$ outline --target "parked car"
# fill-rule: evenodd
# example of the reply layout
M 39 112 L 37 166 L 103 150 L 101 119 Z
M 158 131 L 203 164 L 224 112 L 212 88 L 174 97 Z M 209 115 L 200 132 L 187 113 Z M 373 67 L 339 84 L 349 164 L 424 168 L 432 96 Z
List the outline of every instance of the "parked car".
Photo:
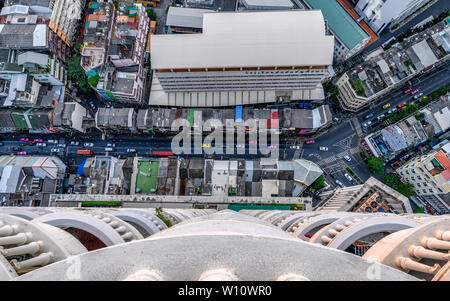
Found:
M 63 148 L 67 147 L 66 146 L 66 144 L 59 144 L 56 146 Z
M 341 181 L 337 180 L 336 181 L 335 180 L 336 184 L 342 187 L 344 187 L 344 185 Z
M 415 90 L 411 92 L 411 95 L 414 95 L 418 93 L 419 91 L 419 89 L 415 89 Z
M 275 145 L 269 145 L 268 148 L 271 149 L 275 149 L 278 147 Z
M 109 143 L 108 142 L 107 147 L 114 147 L 117 146 L 113 143 Z
M 79 142 L 77 141 L 71 141 L 71 143 L 69 144 L 77 146 L 79 145 Z
M 337 122 L 339 121 L 339 118 L 338 117 L 334 117 L 333 120 Z
M 365 119 L 368 119 L 373 117 L 374 115 L 375 114 L 372 113 L 368 114 L 366 117 L 365 115 Z
M 315 140 L 308 140 L 305 142 L 308 146 L 310 144 L 314 144 L 315 142 Z
M 382 120 L 385 116 L 385 114 L 383 114 L 379 116 L 378 115 L 377 120 Z
M 18 140 L 24 142 L 25 142 L 29 141 L 29 138 L 25 137 L 23 137 Z
M 136 149 L 132 148 L 127 149 L 127 152 L 130 153 L 135 153 L 136 151 Z
M 20 147 L 13 147 L 13 151 L 20 151 L 23 149 Z
M 52 151 L 50 152 L 57 153 L 61 152 L 61 150 L 57 148 L 54 148 L 50 150 Z
M 47 144 L 45 143 L 37 143 L 36 146 L 39 147 L 46 147 Z
M 21 151 L 16 154 L 18 155 L 25 155 L 28 153 L 25 151 Z
M 43 141 L 43 139 L 37 138 L 39 139 L 34 139 L 33 142 L 36 143 L 42 143 Z
M 321 151 L 328 151 L 328 147 L 325 147 L 323 146 L 319 148 Z
M 84 146 L 87 147 L 92 147 L 95 145 L 93 143 L 89 143 L 88 142 L 84 143 Z
M 389 108 L 391 105 L 390 103 L 383 105 L 382 108 L 385 109 Z
M 105 152 L 110 152 L 114 151 L 114 148 L 110 147 L 106 147 L 105 150 Z
M 350 162 L 351 160 L 351 159 L 347 154 L 346 156 L 345 154 L 344 159 Z
M 345 173 L 344 175 L 351 183 L 353 180 L 353 178 L 347 173 Z
M 413 89 L 412 88 L 408 88 L 408 89 L 404 91 L 404 94 L 406 94 L 410 93 Z
M 373 122 L 369 121 L 365 123 L 364 122 L 363 126 L 366 127 L 370 126 L 372 123 Z
M 54 143 L 55 144 L 59 142 L 56 140 L 48 140 L 48 143 Z

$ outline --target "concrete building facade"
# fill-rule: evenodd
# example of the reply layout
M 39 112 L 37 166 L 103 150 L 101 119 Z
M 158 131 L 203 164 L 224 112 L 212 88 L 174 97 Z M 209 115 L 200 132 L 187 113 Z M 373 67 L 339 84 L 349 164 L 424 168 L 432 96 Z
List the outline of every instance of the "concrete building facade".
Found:
M 369 26 L 379 35 L 387 26 L 400 22 L 429 1 L 427 0 L 359 0 L 354 9 L 364 18 Z
M 320 11 L 270 11 L 227 13 L 204 13 L 203 18 L 203 33 L 191 35 L 152 35 L 152 67 L 154 74 L 149 105 L 182 106 L 196 107 L 201 106 L 229 106 L 297 100 L 324 100 L 321 81 L 328 76 L 328 67 L 332 64 L 333 36 L 326 36 L 324 19 Z

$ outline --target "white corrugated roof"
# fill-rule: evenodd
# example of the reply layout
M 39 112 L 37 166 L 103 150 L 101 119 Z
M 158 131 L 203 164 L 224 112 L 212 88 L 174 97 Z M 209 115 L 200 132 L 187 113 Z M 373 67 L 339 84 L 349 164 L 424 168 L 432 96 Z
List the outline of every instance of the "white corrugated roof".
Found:
M 426 40 L 424 40 L 412 46 L 412 48 L 415 53 L 418 57 L 425 68 L 430 66 L 437 62 L 438 60 L 429 46 Z
M 247 67 L 282 66 L 292 66 L 331 65 L 333 60 L 334 42 L 334 37 L 325 35 L 325 24 L 321 11 L 317 10 L 302 11 L 298 10 L 286 11 L 231 12 L 211 13 L 204 13 L 203 18 L 203 34 L 175 35 L 152 35 L 152 68 L 156 69 L 179 68 Z

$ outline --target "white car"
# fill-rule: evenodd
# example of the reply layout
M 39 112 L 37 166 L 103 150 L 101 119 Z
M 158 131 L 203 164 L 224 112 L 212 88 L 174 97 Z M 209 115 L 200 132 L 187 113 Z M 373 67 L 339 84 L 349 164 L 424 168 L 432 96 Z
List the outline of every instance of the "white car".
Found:
M 67 147 L 66 146 L 66 144 L 59 144 L 56 146 L 63 148 Z
M 127 152 L 131 153 L 135 153 L 136 151 L 136 149 L 132 148 L 128 149 L 127 148 Z
M 87 147 L 92 147 L 95 145 L 93 143 L 89 143 L 88 142 L 84 143 L 84 146 Z
M 37 143 L 36 146 L 39 147 L 46 147 L 46 143 Z
M 57 153 L 61 151 L 61 150 L 57 148 L 53 148 L 52 150 L 51 148 L 51 152 Z
M 351 158 L 347 155 L 345 155 L 344 158 L 346 160 L 349 162 L 351 161 Z
M 115 147 L 115 144 L 113 143 L 109 143 L 108 142 L 107 147 Z
M 341 181 L 337 180 L 336 181 L 335 180 L 336 184 L 342 187 L 344 187 L 344 185 Z
M 328 147 L 325 147 L 323 146 L 319 148 L 321 151 L 328 151 L 329 150 Z
M 384 118 L 386 116 L 383 114 L 379 116 L 378 115 L 377 119 L 380 120 Z
M 353 178 L 347 173 L 345 173 L 344 175 L 351 183 L 353 180 Z
M 79 142 L 77 141 L 71 141 L 71 145 L 73 145 L 78 146 L 79 144 Z
M 366 127 L 370 126 L 372 123 L 373 122 L 369 121 L 365 123 L 364 122 L 363 126 Z

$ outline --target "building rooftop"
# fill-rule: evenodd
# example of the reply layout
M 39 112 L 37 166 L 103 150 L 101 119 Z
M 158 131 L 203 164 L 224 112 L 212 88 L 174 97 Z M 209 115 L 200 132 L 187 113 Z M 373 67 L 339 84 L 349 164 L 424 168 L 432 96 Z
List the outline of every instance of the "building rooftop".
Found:
M 345 45 L 348 49 L 352 49 L 360 43 L 361 41 L 370 37 L 358 24 L 346 10 L 335 0 L 331 1 L 315 0 L 304 0 L 308 5 L 315 9 L 321 10 L 325 19 L 327 22 L 329 27 L 333 32 Z
M 290 0 L 240 0 L 243 5 L 247 8 L 262 9 L 266 8 L 270 9 L 281 8 L 286 9 L 293 8 L 294 6 L 293 2 Z
M 268 66 L 326 66 L 332 64 L 334 39 L 332 36 L 326 36 L 324 19 L 320 10 L 308 11 L 291 10 L 293 11 L 278 11 L 223 13 L 205 13 L 203 19 L 203 33 L 187 35 L 152 35 L 152 69 L 181 68 L 195 68 Z
M 201 9 L 181 7 L 170 7 L 167 16 L 166 22 L 166 26 L 174 26 L 196 28 L 202 28 L 203 24 L 203 13 L 215 12 L 213 10 L 205 9 Z

